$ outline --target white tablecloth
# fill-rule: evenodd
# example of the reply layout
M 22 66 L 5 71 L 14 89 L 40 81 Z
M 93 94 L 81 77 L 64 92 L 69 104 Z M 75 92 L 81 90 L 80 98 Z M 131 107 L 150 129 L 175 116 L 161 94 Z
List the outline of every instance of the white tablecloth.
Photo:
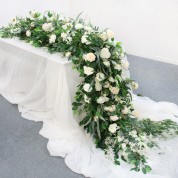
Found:
M 123 162 L 121 166 L 116 166 L 104 156 L 103 151 L 96 149 L 91 137 L 84 132 L 84 131 L 78 124 L 80 117 L 74 116 L 72 110 L 72 102 L 75 94 L 76 88 L 82 79 L 79 78 L 78 73 L 74 70 L 72 70 L 72 63 L 65 58 L 62 58 L 59 53 L 54 54 L 50 54 L 44 49 L 38 49 L 16 39 L 0 39 L 0 93 L 10 102 L 18 105 L 19 110 L 24 118 L 31 120 L 43 122 L 43 126 L 40 132 L 41 135 L 49 139 L 47 147 L 51 155 L 65 157 L 65 163 L 75 172 L 83 174 L 87 177 L 98 178 L 178 178 L 178 172 L 177 166 L 178 158 L 178 139 L 176 138 L 160 143 L 163 149 L 168 146 L 173 150 L 171 151 L 166 150 L 165 154 L 157 154 L 157 150 L 148 152 L 149 162 L 153 169 L 151 173 L 147 175 L 143 175 L 142 173 L 130 172 L 130 166 Z M 177 122 L 177 118 L 173 116 L 178 114 L 178 108 L 175 104 L 164 102 L 157 103 L 145 97 L 138 97 L 133 94 L 133 102 L 136 108 L 140 113 L 140 118 L 149 117 L 154 120 L 159 120 L 171 118 Z

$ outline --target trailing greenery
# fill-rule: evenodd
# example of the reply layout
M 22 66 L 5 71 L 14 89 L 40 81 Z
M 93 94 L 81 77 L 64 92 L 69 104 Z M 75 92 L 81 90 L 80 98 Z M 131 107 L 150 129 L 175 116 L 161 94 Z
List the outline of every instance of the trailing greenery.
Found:
M 139 171 L 141 170 L 145 173 L 151 172 L 151 167 L 147 163 L 145 154 L 145 150 L 157 146 L 155 139 L 156 137 L 165 138 L 169 136 L 178 134 L 178 124 L 170 120 L 165 120 L 158 122 L 152 121 L 149 119 L 139 119 L 139 115 L 132 104 L 132 95 L 130 91 L 138 88 L 138 84 L 125 75 L 125 71 L 129 69 L 129 64 L 126 59 L 124 50 L 123 50 L 121 42 L 115 42 L 113 33 L 110 29 L 106 29 L 101 32 L 98 27 L 95 27 L 90 24 L 86 24 L 79 16 L 76 19 L 66 18 L 59 14 L 47 12 L 43 15 L 35 11 L 31 11 L 29 17 L 15 17 L 10 24 L 6 27 L 1 28 L 0 32 L 1 38 L 17 37 L 21 40 L 24 40 L 36 47 L 47 47 L 50 52 L 60 52 L 70 60 L 73 62 L 75 68 L 83 79 L 81 83 L 79 84 L 73 104 L 73 109 L 75 113 L 84 115 L 80 123 L 86 130 L 89 133 L 93 136 L 97 147 L 103 149 L 108 156 L 113 160 L 115 164 L 120 165 L 121 161 L 124 161 L 132 165 L 131 170 Z

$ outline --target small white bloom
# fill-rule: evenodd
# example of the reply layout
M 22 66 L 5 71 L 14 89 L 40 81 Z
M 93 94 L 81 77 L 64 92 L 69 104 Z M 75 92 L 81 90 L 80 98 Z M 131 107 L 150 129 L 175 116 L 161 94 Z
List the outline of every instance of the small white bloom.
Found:
M 115 80 L 114 81 L 113 77 L 109 77 L 108 81 L 109 80 L 112 84 Z
M 102 85 L 98 82 L 100 81 L 96 81 L 95 83 L 95 87 L 96 91 L 101 91 L 102 89 Z
M 121 64 L 124 69 L 128 70 L 129 68 L 129 62 L 125 60 L 121 62 L 123 63 Z
M 110 86 L 109 90 L 114 94 L 117 95 L 119 92 L 119 88 Z
M 109 82 L 108 81 L 106 82 L 105 83 L 103 87 L 105 88 L 109 88 L 110 86 Z
M 94 116 L 94 120 L 96 123 L 99 118 L 98 116 Z
M 94 73 L 94 69 L 90 67 L 84 66 L 83 69 L 84 67 L 84 72 L 86 75 L 90 75 Z
M 78 29 L 76 30 L 81 29 L 83 28 L 83 25 L 79 23 L 75 25 L 75 29 Z
M 65 55 L 66 58 L 67 56 L 67 58 L 71 56 L 71 52 L 67 52 Z
M 64 40 L 66 40 L 67 36 L 68 36 L 67 33 L 62 32 L 61 34 L 61 38 Z
M 109 28 L 106 32 L 107 33 L 107 37 L 110 39 L 114 38 L 114 35 L 113 30 L 112 32 Z
M 50 32 L 54 30 L 54 28 L 52 24 L 53 23 L 45 23 L 42 25 L 42 29 L 46 32 Z
M 101 72 L 100 72 L 96 74 L 96 80 L 101 81 L 103 81 L 105 79 L 105 75 Z
M 120 54 L 120 57 L 123 58 L 125 57 L 125 53 L 124 52 Z
M 124 143 L 121 145 L 123 150 L 124 149 L 126 148 L 126 144 Z
M 110 124 L 109 129 L 108 127 L 109 132 L 114 133 L 117 131 L 117 124 L 113 123 L 115 124 Z
M 134 110 L 132 113 L 136 118 L 139 118 L 140 115 L 139 112 Z
M 108 67 L 110 66 L 110 62 L 108 61 L 103 61 L 103 64 Z
M 91 53 L 84 54 L 83 57 L 85 61 L 87 61 L 91 62 L 95 61 L 96 56 L 92 53 L 90 52 Z
M 100 38 L 104 41 L 108 40 L 107 39 L 107 33 L 106 32 L 102 32 L 104 33 L 100 34 Z
M 123 114 L 128 114 L 129 110 L 127 107 L 123 107 L 125 108 L 121 111 L 122 113 Z
M 69 44 L 72 40 L 72 37 L 68 36 L 66 40 Z
M 134 137 L 137 136 L 137 131 L 135 130 L 133 130 L 128 134 Z
M 89 42 L 87 38 L 89 37 L 87 35 L 83 35 L 81 39 L 81 41 L 82 43 L 87 45 L 91 43 L 90 40 Z
M 110 116 L 110 120 L 112 121 L 116 121 L 119 120 L 119 117 L 116 115 L 112 116 Z
M 120 64 L 116 64 L 114 67 L 114 69 L 118 70 L 118 71 L 122 69 L 121 65 Z
M 132 82 L 131 85 L 132 85 L 132 89 L 136 89 L 134 90 L 138 89 L 138 83 L 134 82 Z
M 86 83 L 85 83 L 83 87 L 84 91 L 89 92 L 93 91 L 92 90 L 92 88 L 90 84 Z
M 11 23 L 12 25 L 16 25 L 18 22 L 18 21 L 16 17 L 14 17 L 13 19 L 12 17 Z
M 86 31 L 91 32 L 92 30 L 92 28 L 88 26 L 84 26 L 84 28 Z
M 38 13 L 34 10 L 32 11 L 30 11 L 30 15 L 34 18 L 36 17 L 34 16 Z
M 62 25 L 62 27 L 65 31 L 67 29 L 67 25 L 65 24 L 66 25 Z
M 30 30 L 27 30 L 26 32 L 26 36 L 29 37 L 31 36 L 31 34 Z
M 100 57 L 104 59 L 106 59 L 110 58 L 111 54 L 108 48 L 103 48 L 100 52 Z
M 90 100 L 87 95 L 84 95 L 84 100 L 86 103 L 90 103 Z
M 113 112 L 116 110 L 116 106 L 114 105 L 112 105 L 108 107 L 104 107 L 105 112 L 106 111 Z
M 50 36 L 49 43 L 55 43 L 56 39 L 56 35 L 54 34 L 53 34 Z
M 118 136 L 117 138 L 118 142 L 122 142 L 124 139 L 124 137 Z
M 35 23 L 33 22 L 31 22 L 30 26 L 33 27 L 35 27 Z
M 97 103 L 102 104 L 110 100 L 109 99 L 109 98 L 105 96 L 101 96 L 97 99 Z

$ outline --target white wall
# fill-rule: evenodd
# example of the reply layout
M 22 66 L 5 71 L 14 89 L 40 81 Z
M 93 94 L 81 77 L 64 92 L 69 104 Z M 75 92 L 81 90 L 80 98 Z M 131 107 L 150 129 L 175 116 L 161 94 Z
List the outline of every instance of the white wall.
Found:
M 33 9 L 41 11 L 49 10 L 53 10 L 57 12 L 62 12 L 69 16 L 74 17 L 83 10 L 83 17 L 88 17 L 93 24 L 106 28 L 108 27 L 112 29 L 115 33 L 117 40 L 122 41 L 128 53 L 153 59 L 159 60 L 176 64 L 178 64 L 178 0 L 0 0 L 0 26 L 5 25 L 13 16 L 20 15 L 25 15 L 28 11 Z
M 68 15 L 69 15 L 69 0 L 0 0 L 0 26 L 5 25 L 15 16 L 20 15 L 18 16 L 22 16 L 27 15 L 30 10 L 36 10 L 42 12 L 46 12 L 44 11 L 50 10 Z
M 95 24 L 100 26 L 104 28 L 108 27 L 112 29 L 115 33 L 117 39 L 123 42 L 128 53 L 153 59 L 159 60 L 176 64 L 178 64 L 178 0 L 70 0 L 71 10 L 71 16 L 76 16 L 79 12 L 84 11 L 83 16 L 90 17 L 90 20 Z

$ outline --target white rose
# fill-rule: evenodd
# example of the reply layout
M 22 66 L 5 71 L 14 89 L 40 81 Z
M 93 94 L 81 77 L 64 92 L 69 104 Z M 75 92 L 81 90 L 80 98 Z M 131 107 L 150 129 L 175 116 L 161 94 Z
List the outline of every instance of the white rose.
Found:
M 86 83 L 85 83 L 83 87 L 84 91 L 89 92 L 93 91 L 92 90 L 92 88 L 90 84 Z
M 139 112 L 134 110 L 132 113 L 136 118 L 139 118 L 140 115 Z
M 54 30 L 54 28 L 52 24 L 53 23 L 45 23 L 42 25 L 42 29 L 46 32 L 50 32 Z
M 30 30 L 27 30 L 26 32 L 26 36 L 29 37 L 31 36 L 31 34 Z
M 108 111 L 113 112 L 116 110 L 116 106 L 114 105 L 113 105 L 109 107 L 108 110 Z
M 121 111 L 122 113 L 123 114 L 128 114 L 129 110 L 127 107 L 123 107 L 125 108 Z
M 115 124 L 110 124 L 109 129 L 108 127 L 109 132 L 114 133 L 117 131 L 117 124 L 113 123 Z
M 95 87 L 96 91 L 101 91 L 102 90 L 102 86 L 99 82 L 95 82 Z
M 117 95 L 119 92 L 119 88 L 110 86 L 109 90 L 114 94 Z
M 114 33 L 109 29 L 105 32 L 107 33 L 107 37 L 110 39 L 114 38 Z
M 56 35 L 54 34 L 50 36 L 49 43 L 55 43 L 56 39 Z
M 110 66 L 110 62 L 108 61 L 104 61 L 103 64 L 108 67 Z
M 113 77 L 109 77 L 108 81 L 109 80 L 112 84 L 115 80 L 114 81 Z
M 119 117 L 116 115 L 112 116 L 110 116 L 110 120 L 112 121 L 116 121 L 119 120 Z
M 83 28 L 83 25 L 79 23 L 75 25 L 75 29 L 78 29 L 76 30 L 81 29 Z
M 64 41 L 67 37 L 67 33 L 62 32 L 61 35 L 61 39 L 62 37 Z
M 88 26 L 84 26 L 84 28 L 86 31 L 91 32 L 92 30 L 92 28 Z
M 110 100 L 109 99 L 109 98 L 105 96 L 101 96 L 97 99 L 97 103 L 102 104 Z
M 134 82 L 132 82 L 131 85 L 132 85 L 132 89 L 136 89 L 134 90 L 138 89 L 138 83 Z
M 111 54 L 112 53 L 110 53 L 108 48 L 103 48 L 100 52 L 100 56 L 101 58 L 106 59 L 110 58 Z
M 82 43 L 87 45 L 91 43 L 92 42 L 90 42 L 87 40 L 88 36 L 87 35 L 83 35 L 81 39 L 81 41 Z
M 101 81 L 103 81 L 105 79 L 105 75 L 102 73 L 100 72 L 96 74 L 96 80 Z
M 122 64 L 121 64 L 124 69 L 128 70 L 129 68 L 129 62 L 125 60 L 126 61 L 122 61 Z
M 71 52 L 67 52 L 65 55 L 65 57 L 70 57 L 71 56 Z
M 100 34 L 100 38 L 104 41 L 108 40 L 107 39 L 107 33 L 106 32 L 102 32 L 104 33 Z
M 116 110 L 116 106 L 115 105 L 111 105 L 113 106 L 105 107 L 104 108 L 105 111 L 114 112 Z
M 84 100 L 86 103 L 90 103 L 90 99 L 86 96 L 88 95 L 84 95 Z
M 90 67 L 84 66 L 83 69 L 84 67 L 84 72 L 86 75 L 90 75 L 94 73 L 94 69 Z
M 84 60 L 87 61 L 91 62 L 95 61 L 96 56 L 92 53 L 91 52 L 84 55 L 83 56 Z

